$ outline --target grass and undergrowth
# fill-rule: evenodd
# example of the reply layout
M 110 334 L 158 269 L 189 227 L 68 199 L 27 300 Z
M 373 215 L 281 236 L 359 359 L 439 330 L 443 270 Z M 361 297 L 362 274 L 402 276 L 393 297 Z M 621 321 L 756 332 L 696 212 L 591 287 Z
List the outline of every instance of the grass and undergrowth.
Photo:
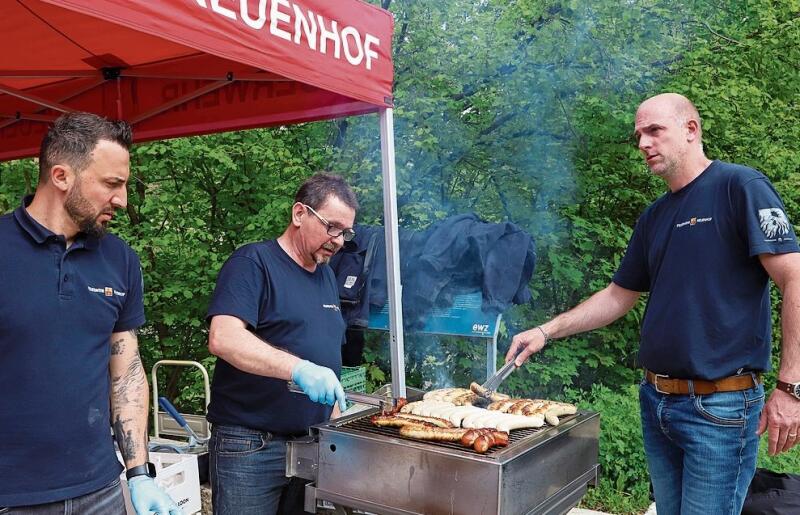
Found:
M 643 446 L 639 414 L 638 385 L 632 385 L 614 390 L 603 386 L 597 386 L 578 403 L 582 409 L 590 409 L 601 413 L 600 453 L 599 460 L 601 468 L 599 484 L 588 491 L 580 506 L 585 508 L 617 514 L 631 515 L 643 513 L 651 502 L 649 496 L 649 479 Z M 796 448 L 776 456 L 769 456 L 767 452 L 767 436 L 763 435 L 759 451 L 758 467 L 781 472 L 800 473 L 800 449 Z

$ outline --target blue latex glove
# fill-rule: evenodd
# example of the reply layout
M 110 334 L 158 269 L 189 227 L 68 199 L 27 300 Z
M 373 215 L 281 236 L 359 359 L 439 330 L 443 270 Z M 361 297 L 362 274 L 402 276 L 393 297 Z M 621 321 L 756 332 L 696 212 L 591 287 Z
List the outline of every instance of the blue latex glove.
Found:
M 183 515 L 182 511 L 174 502 L 165 491 L 158 486 L 152 478 L 143 475 L 131 478 L 128 482 L 131 498 L 131 502 L 137 514 L 138 515 L 148 515 L 152 514 L 161 515 Z
M 331 369 L 317 365 L 306 360 L 303 360 L 296 364 L 292 371 L 292 379 L 312 401 L 332 405 L 338 401 L 341 411 L 344 412 L 346 408 L 346 401 L 344 391 L 338 379 L 335 374 Z

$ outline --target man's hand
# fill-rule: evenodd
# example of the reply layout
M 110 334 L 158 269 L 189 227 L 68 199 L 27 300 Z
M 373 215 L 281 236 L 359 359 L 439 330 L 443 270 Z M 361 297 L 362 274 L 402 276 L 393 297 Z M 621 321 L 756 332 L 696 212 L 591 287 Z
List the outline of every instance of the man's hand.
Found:
M 541 350 L 546 345 L 545 333 L 538 326 L 513 336 L 510 348 L 505 357 L 505 363 L 510 361 L 516 357 L 515 364 L 518 368 L 527 360 L 529 356 Z
M 541 350 L 549 339 L 562 338 L 608 325 L 628 312 L 636 304 L 641 292 L 626 289 L 612 282 L 605 288 L 596 293 L 574 308 L 541 325 L 520 333 L 513 337 L 511 345 L 505 359 L 506 363 L 514 359 L 516 366 L 521 366 L 532 354 Z
M 145 476 L 136 476 L 128 481 L 131 498 L 131 503 L 136 511 L 137 515 L 149 515 L 153 513 L 156 515 L 182 515 L 182 511 L 174 502 L 155 482 L 151 477 Z
M 800 401 L 789 394 L 775 389 L 768 399 L 761 415 L 757 432 L 760 437 L 767 430 L 769 445 L 768 451 L 770 455 L 775 455 L 790 449 L 798 443 L 800 436 L 798 432 L 800 428 Z
M 296 364 L 292 370 L 292 379 L 312 401 L 332 405 L 338 401 L 341 412 L 346 409 L 346 403 L 344 391 L 338 379 L 335 374 L 331 369 L 319 366 L 306 360 L 302 360 Z

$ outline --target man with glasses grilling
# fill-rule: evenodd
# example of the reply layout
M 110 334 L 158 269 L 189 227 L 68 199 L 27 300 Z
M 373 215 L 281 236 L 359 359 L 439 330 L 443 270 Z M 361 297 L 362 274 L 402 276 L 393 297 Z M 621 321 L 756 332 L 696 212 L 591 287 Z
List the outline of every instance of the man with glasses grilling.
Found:
M 290 511 L 289 479 L 285 476 L 286 440 L 307 434 L 308 427 L 339 415 L 345 406 L 345 395 L 338 378 L 341 366 L 341 351 L 346 325 L 340 313 L 338 290 L 334 274 L 327 264 L 331 257 L 356 235 L 352 229 L 358 204 L 354 193 L 340 176 L 320 172 L 307 180 L 297 191 L 289 225 L 278 239 L 249 244 L 236 250 L 221 269 L 207 315 L 210 324 L 208 345 L 211 353 L 219 357 L 214 374 L 208 419 L 213 425 L 210 447 L 210 473 L 215 514 L 248 515 Z M 307 396 L 291 393 L 286 386 L 292 379 Z
M 539 326 L 515 336 L 505 360 L 515 359 L 518 366 L 552 339 L 605 326 L 631 310 L 642 292 L 650 292 L 641 328 L 639 362 L 644 369 L 640 400 L 644 445 L 659 515 L 734 515 L 740 513 L 755 470 L 760 434 L 769 431 L 769 454 L 785 453 L 800 441 L 800 257 L 797 239 L 778 194 L 765 176 L 752 168 L 707 158 L 703 150 L 701 120 L 695 106 L 682 95 L 671 93 L 654 96 L 640 105 L 635 118 L 634 136 L 650 172 L 664 179 L 669 190 L 646 209 L 639 218 L 622 262 L 609 285 L 576 307 Z M 770 369 L 770 278 L 783 294 L 781 359 L 777 387 L 766 400 L 760 373 Z

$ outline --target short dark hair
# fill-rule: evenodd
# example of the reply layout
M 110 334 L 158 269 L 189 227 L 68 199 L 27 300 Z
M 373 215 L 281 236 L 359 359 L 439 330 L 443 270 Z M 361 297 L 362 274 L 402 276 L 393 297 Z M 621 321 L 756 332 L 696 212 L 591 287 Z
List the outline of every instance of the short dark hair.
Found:
M 317 209 L 321 208 L 329 196 L 334 196 L 356 212 L 359 206 L 355 195 L 351 188 L 341 176 L 325 172 L 319 172 L 308 179 L 301 185 L 296 194 L 295 201 L 309 206 L 313 209 Z
M 132 138 L 132 131 L 127 122 L 119 120 L 110 120 L 91 113 L 81 112 L 63 114 L 56 120 L 43 139 L 40 147 L 39 164 L 39 180 L 41 184 L 47 180 L 48 172 L 55 164 L 68 164 L 78 173 L 88 167 L 91 163 L 91 153 L 100 140 L 107 140 L 118 144 L 127 150 L 131 148 Z

